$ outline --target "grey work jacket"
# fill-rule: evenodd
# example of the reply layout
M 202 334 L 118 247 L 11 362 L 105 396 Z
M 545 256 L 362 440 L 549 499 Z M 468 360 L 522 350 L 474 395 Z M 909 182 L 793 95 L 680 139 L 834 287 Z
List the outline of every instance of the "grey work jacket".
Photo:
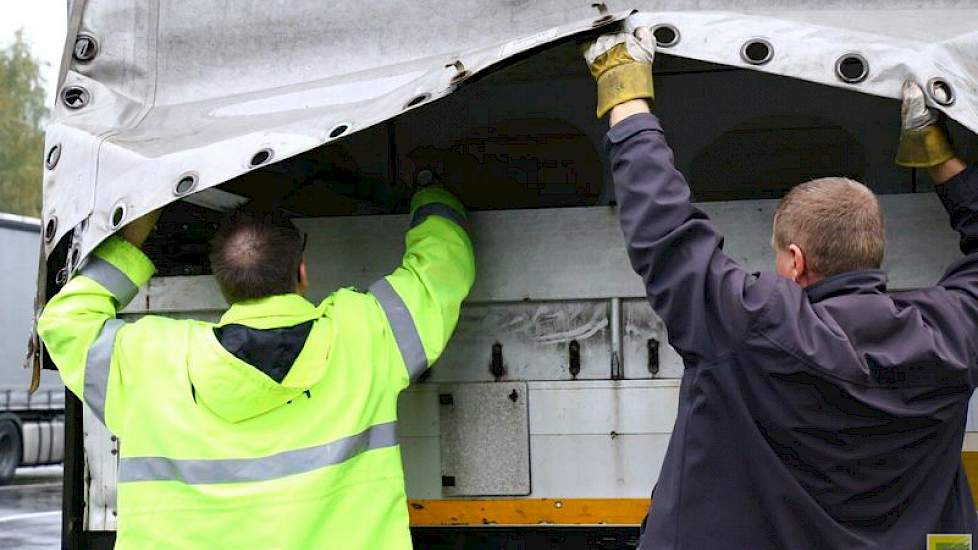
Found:
M 870 270 L 837 275 L 805 289 L 773 273 L 748 273 L 722 251 L 723 238 L 705 214 L 691 205 L 688 186 L 675 165 L 657 117 L 641 113 L 618 123 L 607 134 L 606 147 L 611 160 L 623 231 L 633 268 L 644 279 L 650 304 L 667 326 L 670 343 L 681 353 L 686 367 L 681 385 L 678 416 L 661 471 L 640 548 L 648 550 L 764 549 L 924 549 L 927 533 L 978 533 L 978 519 L 960 458 L 969 399 L 973 391 L 978 331 L 978 170 L 971 168 L 936 189 L 960 237 L 965 257 L 951 265 L 937 287 L 887 294 L 885 272 Z

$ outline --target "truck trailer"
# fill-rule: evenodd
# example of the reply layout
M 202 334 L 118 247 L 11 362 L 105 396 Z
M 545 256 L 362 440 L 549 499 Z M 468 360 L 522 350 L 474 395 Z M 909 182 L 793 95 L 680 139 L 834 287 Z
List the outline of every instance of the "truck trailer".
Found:
M 685 1 L 593 4 L 563 0 L 530 2 L 410 1 L 330 3 L 242 1 L 231 5 L 77 0 L 70 2 L 68 32 L 55 111 L 46 134 L 43 228 L 44 260 L 38 280 L 39 304 L 59 289 L 104 238 L 147 211 L 166 206 L 156 232 L 145 245 L 158 273 L 121 314 L 128 320 L 151 314 L 216 321 L 226 306 L 208 268 L 207 243 L 225 211 L 248 202 L 280 207 L 305 232 L 313 302 L 339 287 L 364 288 L 399 264 L 410 185 L 425 170 L 457 183 L 470 216 L 478 276 L 451 344 L 431 372 L 401 396 L 398 428 L 415 542 L 420 548 L 626 548 L 635 543 L 674 423 L 683 367 L 626 259 L 602 142 L 607 123 L 594 117 L 594 88 L 580 55 L 580 42 L 609 30 L 651 26 L 657 39 L 655 108 L 697 202 L 727 235 L 726 252 L 755 271 L 772 269 L 771 222 L 777 199 L 798 182 L 836 174 L 865 182 L 879 195 L 887 220 L 889 287 L 896 290 L 933 285 L 958 254 L 954 234 L 925 174 L 893 164 L 899 130 L 899 88 L 906 77 L 924 84 L 930 104 L 944 113 L 960 156 L 978 159 L 978 66 L 978 10 L 963 2 L 861 1 L 841 3 L 771 2 Z M 64 540 L 71 547 L 111 548 L 116 523 L 115 488 L 119 441 L 71 394 L 66 401 Z M 961 456 L 973 481 L 978 481 L 978 409 L 973 407 Z M 53 368 L 35 338 L 34 368 Z
M 31 323 L 34 316 L 34 294 L 40 244 L 40 221 L 36 218 L 0 213 L 0 293 L 4 298 L 0 313 L 0 484 L 10 483 L 19 466 L 34 466 L 60 463 L 63 456 L 64 428 L 64 388 L 55 372 L 40 372 L 36 391 L 30 391 L 32 372 L 24 368 L 25 345 L 31 333 Z

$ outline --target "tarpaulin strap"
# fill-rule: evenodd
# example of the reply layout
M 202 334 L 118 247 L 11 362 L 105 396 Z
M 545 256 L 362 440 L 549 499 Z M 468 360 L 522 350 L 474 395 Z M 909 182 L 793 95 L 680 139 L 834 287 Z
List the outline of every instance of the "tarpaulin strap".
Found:
M 325 467 L 342 463 L 370 450 L 397 446 L 396 421 L 375 425 L 357 434 L 316 446 L 282 452 L 274 455 L 254 458 L 208 459 L 177 459 L 161 457 L 125 457 L 120 460 L 119 482 L 166 481 L 176 481 L 189 484 L 233 483 L 267 481 L 308 472 Z

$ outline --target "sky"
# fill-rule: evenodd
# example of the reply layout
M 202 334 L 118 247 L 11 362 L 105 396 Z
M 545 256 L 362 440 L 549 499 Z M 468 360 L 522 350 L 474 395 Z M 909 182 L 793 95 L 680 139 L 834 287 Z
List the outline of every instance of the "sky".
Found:
M 13 42 L 15 31 L 23 27 L 25 39 L 30 45 L 33 55 L 42 61 L 42 72 L 49 106 L 53 105 L 59 67 L 65 40 L 67 12 L 66 0 L 0 0 L 0 48 Z

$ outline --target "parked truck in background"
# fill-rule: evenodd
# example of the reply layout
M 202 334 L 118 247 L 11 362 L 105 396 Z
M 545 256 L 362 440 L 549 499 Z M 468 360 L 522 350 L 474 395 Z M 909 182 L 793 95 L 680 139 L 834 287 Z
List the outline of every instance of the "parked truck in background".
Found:
M 31 332 L 40 240 L 40 221 L 34 218 L 0 213 L 0 331 L 0 484 L 11 482 L 18 467 L 59 463 L 63 460 L 64 440 L 64 388 L 55 372 L 42 372 L 39 388 L 33 394 L 29 390 L 32 372 L 24 368 L 24 350 Z

